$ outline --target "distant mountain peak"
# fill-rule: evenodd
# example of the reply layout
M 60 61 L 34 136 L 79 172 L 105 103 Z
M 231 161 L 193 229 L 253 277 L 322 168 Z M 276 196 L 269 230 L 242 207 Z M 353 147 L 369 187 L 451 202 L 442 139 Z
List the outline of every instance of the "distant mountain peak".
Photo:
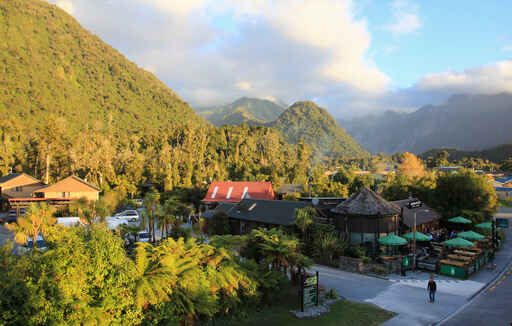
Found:
M 284 107 L 269 100 L 256 98 L 242 97 L 237 99 L 232 103 L 221 106 L 199 111 L 198 113 L 215 125 L 238 125 L 244 123 L 251 125 L 258 125 L 274 121 L 285 109 Z
M 322 156 L 364 157 L 368 154 L 357 143 L 336 121 L 327 110 L 310 101 L 300 101 L 294 103 L 285 111 L 281 114 L 277 120 L 269 125 L 279 130 L 285 139 L 291 143 L 297 143 L 301 141 L 309 145 Z

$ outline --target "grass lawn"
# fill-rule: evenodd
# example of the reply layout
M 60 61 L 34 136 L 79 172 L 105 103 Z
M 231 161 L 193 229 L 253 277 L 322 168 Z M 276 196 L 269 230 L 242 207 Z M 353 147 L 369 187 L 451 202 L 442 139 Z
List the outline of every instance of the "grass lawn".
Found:
M 316 318 L 298 318 L 288 311 L 298 307 L 296 292 L 290 291 L 279 306 L 271 307 L 267 308 L 262 311 L 253 313 L 246 320 L 216 320 L 215 325 L 236 326 L 258 326 L 262 325 L 291 326 L 349 326 L 363 325 L 368 326 L 379 325 L 384 322 L 393 317 L 395 313 L 384 310 L 372 305 L 353 302 L 346 300 L 339 301 L 330 306 L 331 311 Z

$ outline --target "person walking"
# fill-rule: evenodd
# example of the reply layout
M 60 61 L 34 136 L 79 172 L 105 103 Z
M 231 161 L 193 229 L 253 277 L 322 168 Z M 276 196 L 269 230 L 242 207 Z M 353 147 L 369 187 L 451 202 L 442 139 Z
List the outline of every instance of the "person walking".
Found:
M 431 274 L 428 284 L 427 289 L 429 293 L 429 299 L 432 304 L 435 300 L 436 284 L 436 283 L 433 278 L 433 277 Z

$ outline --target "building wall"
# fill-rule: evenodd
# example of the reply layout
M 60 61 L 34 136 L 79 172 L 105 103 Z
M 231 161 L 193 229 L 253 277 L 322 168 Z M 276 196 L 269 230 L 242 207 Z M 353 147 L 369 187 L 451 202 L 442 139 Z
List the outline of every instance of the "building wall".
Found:
M 37 189 L 43 187 L 39 184 L 33 184 L 29 185 L 25 185 L 17 186 L 17 187 L 21 187 L 20 191 L 16 191 L 16 187 L 11 187 L 10 187 L 6 189 L 2 187 L 2 194 L 4 194 L 10 197 L 15 198 L 27 198 L 32 197 L 32 193 Z
M 44 198 L 66 198 L 75 199 L 86 198 L 89 200 L 98 200 L 99 198 L 99 192 L 64 192 L 66 193 L 60 192 L 46 192 L 42 194 L 44 194 Z

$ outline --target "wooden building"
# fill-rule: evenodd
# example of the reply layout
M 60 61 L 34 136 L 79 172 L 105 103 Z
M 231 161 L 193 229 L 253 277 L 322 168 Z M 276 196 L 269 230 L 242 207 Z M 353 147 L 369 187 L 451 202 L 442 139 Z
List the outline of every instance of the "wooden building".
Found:
M 420 201 L 416 198 L 410 198 L 402 200 L 394 201 L 390 202 L 401 208 L 401 224 L 404 228 L 403 231 L 406 232 L 412 231 L 414 228 L 414 224 L 415 216 L 416 214 L 416 230 L 420 232 L 426 233 L 439 228 L 440 214 L 436 211 Z M 409 203 L 416 202 L 421 203 L 421 206 L 412 208 L 409 207 Z
M 367 187 L 363 187 L 362 189 L 337 206 L 331 211 L 337 215 L 335 223 L 338 230 L 353 245 L 362 245 L 374 253 L 378 251 L 378 239 L 391 233 L 397 234 L 399 227 L 400 208 L 389 202 Z
M 57 198 L 69 200 L 83 198 L 90 200 L 98 200 L 100 189 L 80 178 L 72 175 L 56 183 L 41 188 L 34 191 L 34 197 L 38 198 L 53 199 Z
M 22 198 L 31 197 L 34 190 L 38 189 L 46 185 L 39 180 L 25 173 L 12 173 L 7 175 L 0 178 L 0 193 L 2 197 L 6 198 Z

